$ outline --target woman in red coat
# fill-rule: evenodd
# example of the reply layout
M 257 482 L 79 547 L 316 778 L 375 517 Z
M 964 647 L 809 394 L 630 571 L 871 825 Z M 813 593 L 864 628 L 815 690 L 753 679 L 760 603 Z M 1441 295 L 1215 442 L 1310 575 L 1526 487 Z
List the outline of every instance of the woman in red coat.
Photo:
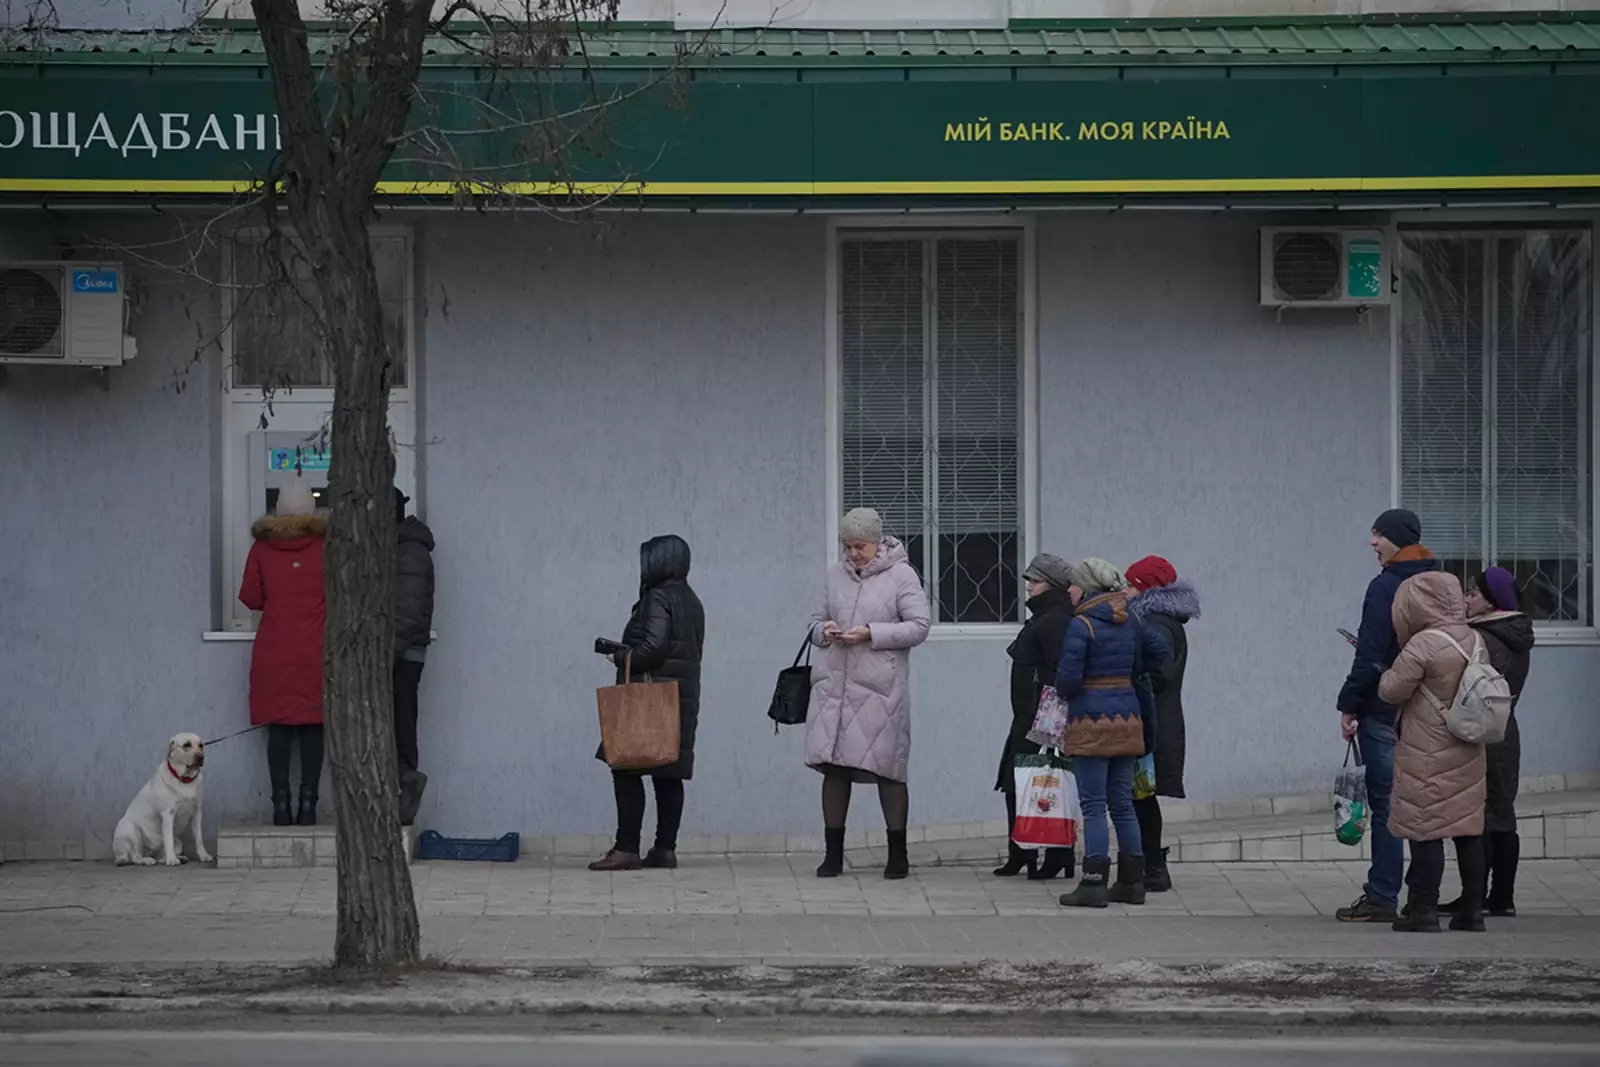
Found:
M 268 754 L 274 825 L 314 825 L 323 754 L 323 642 L 326 611 L 323 558 L 327 521 L 316 513 L 312 489 L 298 476 L 280 491 L 274 515 L 261 517 L 251 526 L 255 541 L 249 552 L 238 600 L 250 609 L 261 613 L 250 669 L 250 718 L 252 724 L 268 726 Z M 291 750 L 297 737 L 302 757 L 298 815 L 291 815 L 289 775 Z

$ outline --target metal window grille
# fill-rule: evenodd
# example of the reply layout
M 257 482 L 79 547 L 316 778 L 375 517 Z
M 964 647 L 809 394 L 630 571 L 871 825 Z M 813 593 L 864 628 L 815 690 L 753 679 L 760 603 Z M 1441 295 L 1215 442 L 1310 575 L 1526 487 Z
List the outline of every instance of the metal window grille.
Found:
M 1523 608 L 1538 620 L 1592 625 L 1590 523 L 1592 403 L 1592 250 L 1588 230 L 1552 229 L 1478 232 L 1404 232 L 1401 244 L 1401 500 L 1422 517 L 1426 542 L 1452 572 L 1467 578 L 1491 564 L 1512 570 L 1522 591 Z
M 872 506 L 880 512 L 888 532 L 902 539 L 929 592 L 935 621 L 950 623 L 1014 622 L 1020 617 L 1022 373 L 1021 240 L 1017 235 L 928 236 L 873 234 L 840 239 L 840 305 L 842 507 Z

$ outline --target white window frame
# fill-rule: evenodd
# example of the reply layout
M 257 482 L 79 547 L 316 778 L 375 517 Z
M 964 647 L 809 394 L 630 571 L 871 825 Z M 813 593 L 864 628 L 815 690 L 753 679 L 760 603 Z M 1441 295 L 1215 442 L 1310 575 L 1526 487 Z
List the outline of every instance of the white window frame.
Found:
M 221 627 L 202 634 L 205 641 L 253 641 L 255 630 L 241 625 L 234 607 L 244 560 L 234 558 L 233 538 L 249 492 L 247 436 L 241 431 L 245 412 L 261 413 L 267 392 L 262 387 L 234 386 L 234 263 L 231 244 L 223 244 L 221 266 L 224 283 L 220 296 L 221 330 L 219 340 L 222 385 L 218 400 L 221 495 L 221 515 L 213 545 L 221 559 L 213 569 L 220 577 L 211 621 Z M 403 316 L 406 327 L 404 340 L 405 386 L 390 391 L 391 425 L 403 449 L 415 442 L 419 423 L 418 336 L 420 324 L 416 310 L 417 244 L 413 226 L 400 223 L 380 223 L 368 227 L 370 236 L 404 242 Z M 275 390 L 271 401 L 278 412 L 295 411 L 303 419 L 307 412 L 321 413 L 332 407 L 334 389 L 322 386 Z M 410 482 L 420 511 L 421 470 L 417 455 L 397 455 L 400 480 Z M 269 232 L 261 226 L 237 230 L 238 241 L 262 240 Z M 394 411 L 404 412 L 403 425 L 396 425 Z M 291 415 L 287 429 L 298 430 Z
M 1535 621 L 1539 647 L 1600 646 L 1600 579 L 1600 562 L 1595 551 L 1600 545 L 1600 491 L 1600 375 L 1600 245 L 1600 212 L 1592 204 L 1573 209 L 1476 211 L 1459 210 L 1395 212 L 1388 228 L 1392 273 L 1397 282 L 1390 306 L 1391 376 L 1390 387 L 1390 506 L 1400 506 L 1402 474 L 1401 454 L 1402 320 L 1403 285 L 1399 284 L 1400 228 L 1468 232 L 1479 226 L 1487 232 L 1494 227 L 1515 226 L 1531 230 L 1587 224 L 1591 239 L 1591 344 L 1589 374 L 1590 409 L 1589 422 L 1590 450 L 1587 487 L 1590 545 L 1588 593 L 1591 616 L 1597 624 Z
M 822 534 L 822 559 L 826 567 L 840 558 L 837 530 L 842 514 L 842 448 L 840 237 L 855 232 L 903 231 L 906 237 L 960 236 L 962 231 L 1013 231 L 1019 234 L 1022 260 L 1019 264 L 1023 320 L 1021 329 L 1022 389 L 1018 412 L 1021 421 L 1020 530 L 1022 565 L 1035 553 L 1039 542 L 1038 325 L 1036 226 L 1032 216 L 1000 213 L 948 215 L 933 214 L 881 216 L 870 214 L 829 216 L 827 224 L 825 259 L 825 380 L 826 504 Z M 934 623 L 929 640 L 978 638 L 1010 640 L 1020 629 L 1020 621 L 1001 623 Z M 1018 566 L 1019 597 L 1025 599 L 1025 589 Z

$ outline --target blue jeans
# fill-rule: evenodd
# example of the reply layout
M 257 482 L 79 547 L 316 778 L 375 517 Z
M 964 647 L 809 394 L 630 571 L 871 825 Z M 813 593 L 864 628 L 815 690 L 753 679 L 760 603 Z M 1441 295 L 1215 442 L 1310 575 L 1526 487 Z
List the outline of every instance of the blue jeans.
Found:
M 1084 857 L 1110 857 L 1109 838 L 1106 819 L 1108 807 L 1121 853 L 1142 855 L 1142 846 L 1132 798 L 1132 786 L 1137 756 L 1092 757 L 1078 756 L 1073 761 L 1083 819 Z
M 1364 891 L 1370 899 L 1387 906 L 1397 906 L 1403 879 L 1405 862 L 1404 843 L 1390 833 L 1387 825 L 1393 788 L 1397 737 L 1393 713 L 1366 714 L 1358 722 L 1356 738 L 1364 765 L 1372 839 L 1372 858 Z

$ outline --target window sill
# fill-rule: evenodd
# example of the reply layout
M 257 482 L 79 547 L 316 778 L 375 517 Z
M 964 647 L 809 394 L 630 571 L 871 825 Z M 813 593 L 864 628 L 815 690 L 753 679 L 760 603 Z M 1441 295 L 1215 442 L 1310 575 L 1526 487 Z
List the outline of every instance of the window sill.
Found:
M 1557 647 L 1600 647 L 1600 630 L 1590 627 L 1554 625 L 1547 627 L 1536 624 L 1535 629 L 1536 648 Z
M 972 640 L 1009 641 L 1015 638 L 1021 628 L 1020 624 L 997 624 L 935 624 L 931 627 L 928 638 L 929 642 Z
M 250 643 L 254 641 L 256 635 L 254 631 L 221 631 L 209 630 L 202 633 L 202 641 L 208 643 Z M 438 631 L 430 631 L 430 639 L 433 643 L 438 641 Z

